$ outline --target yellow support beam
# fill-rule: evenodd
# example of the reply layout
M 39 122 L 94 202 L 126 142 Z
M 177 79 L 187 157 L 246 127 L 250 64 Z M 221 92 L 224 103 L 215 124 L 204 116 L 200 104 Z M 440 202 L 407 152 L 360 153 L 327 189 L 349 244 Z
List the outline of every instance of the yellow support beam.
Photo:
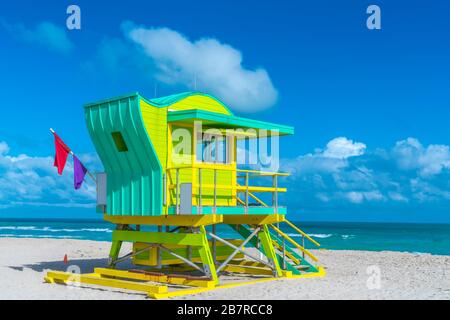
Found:
M 104 215 L 105 220 L 115 224 L 128 224 L 147 225 L 170 226 L 185 226 L 196 227 L 215 224 L 223 222 L 223 215 L 218 214 L 198 215 L 194 215 L 174 215 L 152 216 L 120 216 Z
M 103 278 L 99 275 L 94 273 L 90 274 L 76 274 L 68 272 L 49 271 L 45 279 L 47 282 L 54 283 L 62 282 L 67 284 L 70 283 L 76 284 L 80 283 L 94 285 L 118 288 L 144 292 L 148 294 L 163 294 L 168 292 L 167 286 L 156 285 L 145 283 L 106 278 Z
M 249 214 L 245 215 L 241 214 L 242 215 L 223 215 L 223 224 L 244 224 L 257 225 L 270 224 L 279 222 L 283 222 L 285 219 L 285 215 L 279 214 L 271 214 L 263 215 Z
M 264 264 L 256 261 L 243 259 L 244 260 L 233 260 L 229 263 L 231 264 L 241 266 L 253 267 L 257 267 L 261 268 L 268 267 Z
M 253 186 L 249 186 L 248 188 L 245 186 L 240 186 L 238 185 L 235 187 L 237 191 L 244 192 L 248 189 L 249 192 L 276 192 L 274 191 L 281 192 L 287 192 L 287 188 L 279 188 L 271 187 Z
M 268 275 L 272 276 L 273 275 L 273 271 L 271 269 L 267 268 L 261 268 L 244 266 L 236 265 L 229 264 L 223 268 L 224 271 L 229 272 L 245 274 L 260 275 Z
M 218 185 L 210 184 L 203 184 L 201 185 L 202 191 L 209 190 L 215 190 L 213 189 L 222 190 L 236 190 L 239 192 L 244 192 L 248 190 L 250 192 L 287 192 L 287 188 L 264 187 L 262 186 L 248 186 L 248 189 L 246 186 L 238 185 L 222 185 L 216 184 Z M 194 195 L 198 195 L 198 184 L 193 184 L 193 189 L 192 194 Z M 172 190 L 176 189 L 176 185 L 174 184 L 169 184 L 169 189 Z
M 205 279 L 206 280 L 196 279 L 190 279 L 186 277 L 178 276 L 163 275 L 153 274 L 142 272 L 136 272 L 124 270 L 120 270 L 103 268 L 95 268 L 93 272 L 103 277 L 115 277 L 119 278 L 136 280 L 149 281 L 155 282 L 189 286 L 197 287 L 212 288 L 215 286 L 214 281 Z

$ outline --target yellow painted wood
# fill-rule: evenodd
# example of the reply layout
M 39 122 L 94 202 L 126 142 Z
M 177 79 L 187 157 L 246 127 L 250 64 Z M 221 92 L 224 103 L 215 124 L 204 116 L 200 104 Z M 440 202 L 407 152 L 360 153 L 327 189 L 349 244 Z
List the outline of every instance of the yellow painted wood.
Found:
M 116 277 L 126 279 L 139 280 L 181 285 L 197 287 L 213 288 L 215 286 L 214 281 L 210 280 L 206 280 L 192 279 L 180 277 L 172 277 L 168 275 L 154 275 L 142 273 L 133 272 L 125 270 L 121 270 L 101 268 L 95 268 L 93 272 L 101 276 Z
M 248 189 L 251 192 L 276 192 L 274 191 L 281 192 L 285 192 L 288 190 L 285 188 L 281 188 L 267 187 L 253 186 L 249 186 Z M 238 186 L 240 185 L 236 186 L 236 190 L 239 191 L 243 192 L 247 190 L 247 187 L 245 186 Z
M 210 272 L 212 280 L 218 285 L 219 281 L 217 273 L 216 268 L 210 248 L 205 227 L 200 225 L 199 229 L 203 239 L 203 246 L 199 248 L 199 253 L 202 260 L 203 266 L 205 270 L 208 268 Z
M 275 223 L 284 221 L 285 217 L 284 215 L 280 214 L 257 215 L 250 214 L 252 215 L 223 215 L 223 223 L 228 224 L 234 224 L 238 225 L 239 224 L 262 225 Z
M 151 140 L 152 144 L 155 149 L 162 167 L 164 172 L 167 164 L 167 139 L 168 139 L 166 130 L 167 126 L 167 109 L 155 107 L 149 104 L 142 99 L 141 98 L 140 105 L 142 118 L 148 134 Z
M 160 294 L 161 293 L 150 293 L 147 295 L 149 298 L 156 299 L 162 299 L 173 298 L 181 296 L 196 294 L 209 291 L 214 290 L 214 288 L 194 288 L 190 289 L 186 289 L 178 290 Z
M 217 190 L 217 194 L 219 194 L 221 190 L 236 190 L 240 192 L 245 192 L 247 189 L 247 187 L 239 185 L 234 186 L 230 184 L 220 184 L 219 183 L 215 186 Z M 276 191 L 281 192 L 286 192 L 288 189 L 284 188 L 264 187 L 256 186 L 249 186 L 248 189 L 251 192 L 272 192 Z M 209 184 L 205 182 L 212 179 L 206 175 L 205 176 L 206 180 L 203 184 L 204 178 L 203 180 L 203 175 L 206 171 L 202 171 L 202 196 L 208 195 L 211 196 L 211 193 L 214 189 L 214 184 Z M 193 194 L 199 194 L 199 189 L 198 183 L 193 184 Z M 176 184 L 172 184 L 168 186 L 171 190 L 175 190 Z M 199 181 L 198 180 L 198 175 L 196 172 L 195 177 L 196 177 L 195 182 Z M 231 184 L 231 176 L 230 178 L 230 182 Z
M 277 258 L 270 234 L 267 225 L 263 225 L 261 230 L 258 234 L 258 240 L 259 238 L 261 244 L 262 250 L 267 258 L 271 263 L 274 267 L 274 271 L 277 277 L 281 277 L 282 275 L 282 271 Z
M 175 103 L 168 107 L 171 110 L 178 110 L 176 111 L 184 110 L 197 109 L 209 111 L 222 114 L 231 115 L 228 109 L 221 104 L 217 101 L 207 96 L 203 96 L 197 95 L 199 96 L 190 96 Z
M 47 274 L 46 278 L 53 279 L 51 280 L 55 282 L 74 283 L 81 283 L 95 285 L 118 288 L 157 294 L 168 293 L 167 286 L 154 285 L 146 283 L 142 283 L 129 281 L 115 279 L 103 278 L 96 274 L 76 274 L 67 272 L 49 271 Z
M 235 174 L 236 170 L 236 154 L 235 150 L 231 150 L 232 158 L 230 163 L 222 164 L 205 163 L 196 160 L 197 136 L 198 129 L 188 125 L 169 124 L 169 133 L 168 150 L 170 153 L 167 172 L 168 182 L 169 205 L 173 206 L 176 202 L 176 172 L 178 167 L 179 175 L 179 184 L 184 183 L 192 183 L 194 195 L 192 201 L 192 205 L 199 205 L 200 201 L 199 192 L 200 194 L 199 181 L 199 170 L 201 167 L 202 191 L 202 205 L 211 206 L 214 202 L 214 187 L 206 187 L 207 185 L 214 186 L 214 170 L 217 170 L 216 181 L 217 185 L 225 185 L 229 187 L 225 188 L 216 188 L 216 206 L 236 206 L 236 191 L 234 187 L 236 184 L 236 178 Z M 190 152 L 184 155 L 179 154 L 174 150 L 180 141 L 172 141 L 172 135 L 174 131 L 180 129 L 188 131 L 192 141 Z M 232 147 L 236 144 L 232 143 Z
M 273 271 L 271 269 L 265 268 L 259 268 L 243 266 L 233 265 L 232 266 L 231 264 L 224 267 L 223 270 L 229 272 L 240 273 L 244 274 L 265 275 L 272 275 Z
M 239 260 L 235 259 L 237 260 L 233 260 L 229 263 L 231 264 L 240 266 L 255 267 L 263 268 L 267 266 L 259 262 L 251 260 L 241 259 L 243 260 Z
M 115 224 L 129 224 L 148 225 L 171 226 L 190 226 L 197 227 L 203 225 L 210 225 L 224 222 L 223 221 L 223 215 L 215 214 L 210 214 L 206 215 L 175 215 L 153 216 L 118 216 L 104 215 L 105 220 Z
M 235 185 L 233 185 L 233 171 L 217 169 L 216 192 L 217 197 L 216 202 L 217 206 L 235 206 L 236 204 L 235 196 L 236 192 Z M 202 180 L 201 191 L 202 198 L 201 202 L 203 206 L 212 206 L 214 203 L 214 168 L 201 168 L 201 182 Z M 200 201 L 199 193 L 200 195 L 199 176 L 200 173 L 199 169 L 194 169 L 193 180 L 193 189 L 194 197 L 193 205 L 199 205 Z M 233 164 L 229 165 L 233 167 Z

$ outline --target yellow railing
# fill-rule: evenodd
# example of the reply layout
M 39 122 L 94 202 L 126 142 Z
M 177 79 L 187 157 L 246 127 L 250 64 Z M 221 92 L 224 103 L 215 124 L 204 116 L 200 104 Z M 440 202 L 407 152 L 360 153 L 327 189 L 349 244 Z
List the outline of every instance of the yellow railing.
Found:
M 272 224 L 270 225 L 268 225 L 272 228 L 283 238 L 289 242 L 302 252 L 302 253 L 307 255 L 312 259 L 315 261 L 318 261 L 318 259 L 310 252 L 304 248 L 304 244 L 303 246 L 299 244 L 286 234 L 284 233 L 278 228 Z
M 304 232 L 288 220 L 286 218 L 283 222 L 287 223 L 287 224 L 295 230 L 305 238 L 307 239 L 317 246 L 320 247 L 320 244 Z
M 287 189 L 278 187 L 278 178 L 281 176 L 288 176 L 288 173 L 273 172 L 269 172 L 254 170 L 238 169 L 223 165 L 209 164 L 200 163 L 192 166 L 180 166 L 168 168 L 164 177 L 164 205 L 175 204 L 176 212 L 179 213 L 180 199 L 180 170 L 198 170 L 196 177 L 197 181 L 185 181 L 192 184 L 192 196 L 197 198 L 198 206 L 202 208 L 202 200 L 204 192 L 213 190 L 213 210 L 216 211 L 217 203 L 217 190 L 232 190 L 230 198 L 234 199 L 248 211 L 250 197 L 266 208 L 270 206 L 253 193 L 272 193 L 272 206 L 276 214 L 278 207 L 278 192 L 287 192 Z M 217 174 L 222 171 L 227 172 L 234 172 L 236 176 L 232 179 L 233 183 L 225 185 L 217 183 Z M 258 177 L 272 177 L 272 186 L 250 185 L 249 179 Z M 213 183 L 206 183 L 202 182 L 202 170 L 213 170 Z M 168 201 L 168 195 L 174 190 L 175 203 Z M 244 183 L 238 183 L 238 179 L 244 179 Z M 239 194 L 243 194 L 244 199 L 239 198 Z M 193 173 L 192 180 L 194 180 L 194 175 Z M 175 171 L 175 177 L 172 176 Z

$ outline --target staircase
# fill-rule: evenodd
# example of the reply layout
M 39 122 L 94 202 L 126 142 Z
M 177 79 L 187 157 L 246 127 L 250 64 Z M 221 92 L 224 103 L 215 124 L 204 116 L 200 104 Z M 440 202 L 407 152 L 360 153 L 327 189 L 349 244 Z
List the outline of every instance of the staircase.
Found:
M 313 255 L 310 251 L 305 248 L 305 239 L 317 246 L 318 247 L 321 245 L 288 220 L 286 220 L 281 223 L 286 223 L 295 233 L 300 235 L 302 239 L 302 243 L 301 245 L 294 240 L 279 228 L 279 224 L 275 225 L 269 225 L 271 238 L 277 255 L 280 266 L 285 270 L 290 271 L 294 274 L 297 275 L 307 272 L 318 272 L 317 268 L 313 263 L 318 261 L 317 257 Z
M 270 235 L 278 262 L 280 266 L 283 270 L 289 271 L 296 275 L 312 272 L 319 272 L 317 266 L 313 263 L 318 261 L 317 257 L 313 255 L 310 251 L 305 248 L 305 241 L 307 240 L 319 248 L 320 244 L 309 236 L 288 220 L 285 220 L 277 225 L 271 224 L 268 225 Z M 302 237 L 302 244 L 298 243 L 280 229 L 278 225 L 282 223 L 285 223 L 296 233 Z M 240 225 L 237 229 L 235 225 L 229 225 L 245 239 L 251 234 L 251 228 L 248 226 Z M 253 238 L 249 242 L 253 247 L 258 248 L 259 246 L 257 239 Z
M 269 231 L 279 264 L 283 270 L 291 271 L 295 275 L 297 275 L 309 272 L 318 272 L 318 268 L 314 265 L 318 260 L 305 246 L 306 241 L 310 242 L 316 247 L 320 247 L 320 244 L 291 222 L 285 219 L 284 221 L 276 224 L 268 224 Z M 257 206 L 268 207 L 268 205 L 254 194 L 247 189 L 245 192 L 245 200 L 240 199 L 238 195 L 236 198 L 238 205 L 247 206 L 249 205 L 249 197 L 256 201 L 253 205 Z M 301 245 L 290 236 L 283 232 L 279 226 L 283 223 L 288 226 L 293 233 L 301 237 Z M 248 237 L 251 232 L 247 227 L 242 226 L 241 230 L 234 229 L 244 237 Z M 258 246 L 256 239 L 249 242 L 256 247 Z M 246 178 L 246 186 L 248 186 L 248 178 Z M 241 185 L 237 184 L 238 186 L 242 187 Z

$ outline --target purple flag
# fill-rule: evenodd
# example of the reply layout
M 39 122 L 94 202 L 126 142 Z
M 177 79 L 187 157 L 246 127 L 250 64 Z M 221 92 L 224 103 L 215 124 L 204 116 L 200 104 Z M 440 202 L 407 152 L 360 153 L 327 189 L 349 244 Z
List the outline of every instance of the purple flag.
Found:
M 75 189 L 79 189 L 81 186 L 83 182 L 87 170 L 75 155 L 73 156 L 74 174 L 74 185 Z

